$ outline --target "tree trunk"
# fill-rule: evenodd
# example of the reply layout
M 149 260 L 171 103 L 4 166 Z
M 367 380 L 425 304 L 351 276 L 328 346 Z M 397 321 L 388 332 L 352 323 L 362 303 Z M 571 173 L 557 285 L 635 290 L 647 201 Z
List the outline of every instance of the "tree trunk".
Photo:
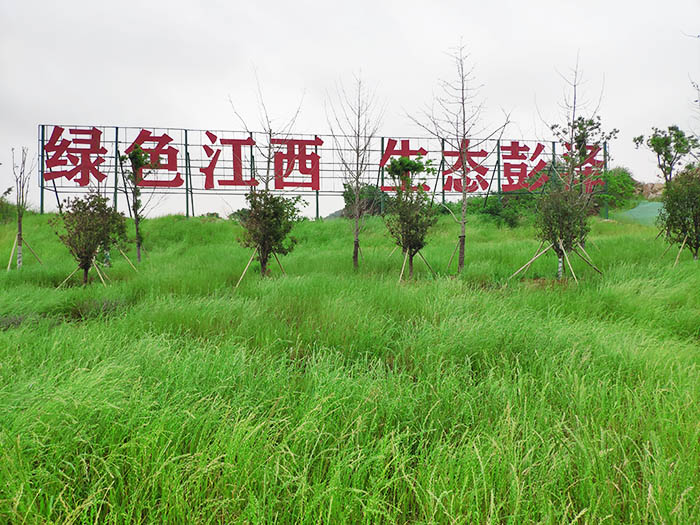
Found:
M 83 268 L 83 284 L 86 285 L 88 284 L 88 276 L 89 268 Z
M 140 232 L 140 219 L 135 211 L 134 216 L 134 221 L 136 236 L 137 262 L 141 263 L 141 244 L 142 244 Z
M 409 275 L 409 279 L 413 277 L 413 261 L 414 255 L 409 255 Z
M 354 237 L 353 260 L 353 266 L 356 271 L 359 266 L 359 259 L 358 261 L 359 253 L 359 205 L 356 201 L 355 207 L 354 228 Z
M 564 264 L 563 255 L 558 255 L 558 262 L 557 279 L 562 279 L 563 274 Z
M 458 274 L 460 274 L 464 267 L 465 249 L 466 221 L 467 193 L 467 178 L 466 171 L 463 171 L 462 176 L 462 190 L 461 213 L 459 245 L 458 268 Z M 463 162 L 467 161 L 463 158 Z
M 22 219 L 21 214 L 18 218 L 17 243 L 17 250 L 16 257 L 17 269 L 21 269 L 23 260 L 23 254 L 22 247 L 23 249 L 22 228 Z
M 259 258 L 261 271 L 261 276 L 264 277 L 267 275 L 267 267 L 268 263 L 269 255 L 265 254 L 264 257 L 261 253 Z

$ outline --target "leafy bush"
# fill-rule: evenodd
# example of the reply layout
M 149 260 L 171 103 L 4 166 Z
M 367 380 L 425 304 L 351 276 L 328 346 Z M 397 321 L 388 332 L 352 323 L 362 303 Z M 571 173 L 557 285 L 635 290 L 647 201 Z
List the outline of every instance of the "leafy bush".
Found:
M 681 244 L 688 247 L 696 261 L 700 247 L 700 166 L 690 164 L 673 179 L 667 182 L 662 196 L 663 206 L 657 219 L 657 224 L 666 234 L 667 240 L 673 244 Z
M 562 276 L 564 250 L 568 253 L 580 244 L 584 244 L 590 228 L 587 221 L 590 202 L 587 195 L 575 190 L 563 188 L 551 188 L 538 198 L 535 226 L 538 238 L 547 244 L 551 244 L 559 259 L 558 278 Z
M 603 173 L 601 178 L 606 184 L 606 192 L 603 194 L 596 195 L 595 201 L 600 205 L 607 203 L 610 207 L 617 208 L 627 206 L 635 194 L 635 182 L 631 174 L 630 170 L 624 167 L 617 167 Z
M 16 217 L 16 213 L 14 205 L 8 200 L 8 197 L 11 193 L 14 188 L 10 187 L 0 196 L 0 223 L 6 223 L 10 221 Z
M 79 268 L 83 270 L 83 283 L 88 284 L 88 274 L 99 249 L 106 249 L 125 240 L 126 236 L 126 223 L 124 215 L 107 205 L 107 199 L 96 193 L 92 192 L 83 198 L 66 199 L 63 214 L 49 220 L 59 238 L 69 250 L 78 263 Z
M 381 212 L 381 207 L 382 191 L 377 186 L 365 183 L 360 186 L 360 216 L 367 214 L 372 215 L 379 215 Z M 343 193 L 344 205 L 343 215 L 347 217 L 354 217 L 353 209 L 355 194 L 351 184 L 344 184 L 344 189 Z M 385 200 L 386 203 L 386 195 Z
M 252 191 L 245 196 L 250 207 L 234 212 L 244 229 L 243 236 L 238 240 L 243 246 L 255 249 L 261 266 L 261 273 L 263 277 L 268 273 L 267 269 L 269 257 L 275 254 L 283 255 L 292 251 L 297 241 L 294 237 L 288 237 L 295 223 L 300 220 L 297 206 L 301 201 L 301 197 L 287 198 L 273 193 L 267 189 L 263 190 Z

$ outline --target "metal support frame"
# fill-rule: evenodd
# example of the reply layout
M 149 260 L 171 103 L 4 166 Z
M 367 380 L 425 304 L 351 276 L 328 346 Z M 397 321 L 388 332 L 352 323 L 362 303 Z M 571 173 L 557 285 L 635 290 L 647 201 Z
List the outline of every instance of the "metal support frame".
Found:
M 315 218 L 317 220 L 319 220 L 319 190 L 315 190 L 315 195 L 316 211 Z M 314 144 L 314 153 L 318 158 L 318 146 Z
M 119 161 L 118 155 L 119 149 L 119 128 L 115 126 L 115 138 L 114 167 L 114 180 L 113 203 L 113 207 L 116 212 L 118 206 L 117 197 L 118 193 L 117 191 L 119 183 L 118 182 L 118 175 L 119 167 L 118 169 Z
M 605 176 L 604 183 L 604 187 L 603 191 L 606 195 L 608 192 L 608 184 L 607 180 L 608 164 L 608 147 L 607 142 L 604 142 L 603 147 L 603 159 L 604 165 L 603 167 Z M 609 206 L 607 198 L 604 204 L 604 218 L 609 220 Z
M 501 201 L 502 192 L 501 179 L 501 158 L 500 139 L 498 139 L 496 143 L 497 155 L 497 177 L 498 197 L 500 203 Z
M 45 125 L 42 124 L 40 127 L 40 142 L 41 140 L 40 149 L 40 203 L 40 214 L 44 213 L 44 181 L 45 150 L 44 146 L 45 142 Z
M 186 211 L 186 218 L 189 218 L 190 214 L 190 204 L 189 193 L 190 193 L 188 168 L 187 167 L 188 161 L 187 163 L 188 153 L 188 131 L 186 130 L 184 131 L 185 143 L 186 167 L 185 176 L 185 189 Z

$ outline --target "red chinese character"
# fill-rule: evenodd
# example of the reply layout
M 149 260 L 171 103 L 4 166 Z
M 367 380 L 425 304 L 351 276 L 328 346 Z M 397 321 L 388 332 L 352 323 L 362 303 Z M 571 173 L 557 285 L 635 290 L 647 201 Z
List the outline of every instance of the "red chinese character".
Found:
M 477 163 L 474 158 L 486 158 L 488 154 L 485 150 L 473 151 L 469 151 L 469 139 L 463 139 L 460 149 L 462 151 L 443 151 L 443 157 L 457 157 L 457 161 L 449 168 L 444 170 L 443 174 L 448 176 L 442 188 L 446 191 L 451 191 L 462 192 L 463 188 L 462 183 L 462 176 L 454 177 L 450 175 L 455 172 L 461 173 L 463 169 L 463 158 L 467 160 L 468 166 L 465 172 L 470 173 L 473 169 L 476 173 L 473 179 L 467 175 L 466 179 L 467 187 L 466 192 L 474 192 L 479 189 L 486 190 L 489 184 L 485 177 L 488 173 L 489 169 L 487 167 Z
M 321 146 L 324 142 L 318 137 L 312 140 L 292 139 L 271 139 L 271 144 L 276 144 L 286 146 L 286 152 L 277 151 L 274 156 L 275 189 L 283 189 L 289 187 L 307 187 L 313 190 L 319 190 L 319 165 L 320 157 L 315 153 L 307 153 L 306 146 Z M 304 182 L 284 180 L 294 171 L 295 163 L 298 167 L 298 172 L 303 175 L 311 175 L 311 182 Z
M 251 136 L 245 139 L 221 139 L 221 145 L 229 145 L 232 147 L 233 159 L 233 180 L 219 180 L 218 184 L 222 186 L 258 186 L 258 181 L 254 178 L 243 180 L 242 156 L 241 149 L 244 145 L 251 146 L 256 144 Z M 205 168 L 200 168 L 199 171 L 205 175 L 205 189 L 212 189 L 214 186 L 214 171 L 222 151 L 221 147 L 215 150 L 210 145 L 203 145 L 206 155 L 210 160 L 209 165 Z M 206 131 L 206 135 L 213 146 L 219 138 L 209 131 Z
M 396 148 L 397 140 L 389 138 L 387 144 L 387 145 L 380 161 L 380 167 L 384 167 L 392 156 L 396 156 L 409 157 L 417 155 L 423 156 L 429 153 L 424 148 L 412 149 L 410 147 L 410 139 L 402 139 L 400 148 Z M 383 191 L 396 191 L 396 186 L 384 185 L 379 188 Z M 420 185 L 425 191 L 429 191 L 429 187 L 424 183 Z M 405 184 L 402 182 L 402 190 L 405 190 Z M 415 190 L 419 187 L 415 186 L 411 188 Z
M 177 159 L 178 151 L 175 147 L 171 146 L 166 147 L 173 139 L 166 134 L 160 135 L 153 135 L 149 130 L 142 130 L 132 144 L 125 152 L 128 154 L 133 151 L 136 145 L 141 146 L 143 151 L 150 156 L 150 164 L 139 169 L 139 173 L 136 175 L 137 181 L 137 185 L 143 187 L 178 187 L 182 185 L 184 181 L 177 169 Z M 176 172 L 174 178 L 170 180 L 146 180 L 142 173 L 144 168 L 148 170 L 166 170 L 172 172 Z M 151 147 L 144 147 L 144 143 L 156 143 Z M 167 160 L 163 163 L 161 160 L 161 155 L 165 155 Z
M 102 131 L 96 128 L 86 129 L 70 129 L 69 132 L 75 137 L 70 141 L 62 138 L 65 129 L 56 125 L 48 142 L 44 147 L 44 151 L 47 153 L 46 168 L 50 169 L 61 166 L 67 166 L 69 161 L 73 167 L 67 170 L 59 171 L 48 171 L 43 174 L 46 181 L 62 177 L 72 180 L 75 176 L 80 175 L 76 181 L 81 187 L 89 184 L 92 175 L 100 182 L 107 177 L 96 168 L 106 161 L 101 155 L 107 154 L 107 149 L 101 146 Z
M 581 163 L 574 168 L 575 171 L 578 176 L 578 182 L 583 181 L 586 193 L 591 193 L 593 190 L 593 186 L 600 185 L 604 185 L 604 181 L 600 178 L 605 162 L 596 158 L 601 149 L 600 146 L 586 145 L 586 156 Z M 565 146 L 567 150 L 563 157 L 568 160 L 571 149 L 571 145 L 567 142 Z
M 548 179 L 547 175 L 543 174 L 536 180 L 528 185 L 528 181 L 533 177 L 540 173 L 546 166 L 546 162 L 539 158 L 545 147 L 542 143 L 538 143 L 532 155 L 528 157 L 527 153 L 531 149 L 526 145 L 522 145 L 517 141 L 511 141 L 510 145 L 501 146 L 504 173 L 507 183 L 502 184 L 502 191 L 506 192 L 524 189 L 532 191 L 542 186 Z M 537 161 L 536 165 L 529 172 L 528 169 L 527 159 L 531 163 Z

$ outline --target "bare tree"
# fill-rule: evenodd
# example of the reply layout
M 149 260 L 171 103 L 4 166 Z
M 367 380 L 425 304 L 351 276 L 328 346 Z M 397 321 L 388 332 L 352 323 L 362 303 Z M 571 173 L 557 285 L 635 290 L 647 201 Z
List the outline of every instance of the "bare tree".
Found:
M 463 270 L 465 257 L 466 224 L 467 220 L 468 176 L 470 170 L 467 147 L 470 139 L 481 133 L 482 129 L 477 129 L 484 105 L 479 96 L 480 85 L 477 85 L 469 55 L 465 50 L 465 46 L 461 45 L 451 51 L 449 55 L 454 64 L 456 76 L 451 80 L 439 80 L 439 93 L 429 111 L 424 111 L 420 119 L 409 115 L 412 121 L 453 150 L 459 152 L 458 170 L 461 180 L 461 213 L 458 222 L 460 226 L 458 265 L 458 274 Z M 509 115 L 505 114 L 504 123 L 486 137 L 480 143 L 504 131 L 509 122 Z
M 329 100 L 330 110 L 327 114 L 330 129 L 342 168 L 344 185 L 352 197 L 353 237 L 353 268 L 358 269 L 360 247 L 359 236 L 362 224 L 362 219 L 366 210 L 363 205 L 363 188 L 369 184 L 369 173 L 371 146 L 381 123 L 383 111 L 377 108 L 374 93 L 368 90 L 362 80 L 358 74 L 354 79 L 353 92 L 349 93 L 342 84 L 337 86 L 335 100 Z
M 41 262 L 27 242 L 23 235 L 23 217 L 28 208 L 28 198 L 30 178 L 35 168 L 35 163 L 28 164 L 28 147 L 22 147 L 18 160 L 15 156 L 15 148 L 12 149 L 12 166 L 15 183 L 15 203 L 17 222 L 17 233 L 13 249 L 13 252 L 16 248 L 16 265 L 19 270 L 22 266 L 23 262 L 23 246 L 27 246 L 35 256 L 39 262 Z M 8 270 L 10 269 L 12 260 L 12 253 L 8 265 Z
M 259 124 L 267 139 L 266 144 L 260 144 L 256 140 L 255 149 L 264 162 L 263 170 L 256 162 L 254 170 L 255 179 L 263 183 L 265 190 L 269 189 L 270 183 L 274 178 L 274 157 L 285 146 L 273 144 L 273 139 L 277 138 L 286 139 L 290 136 L 302 107 L 304 95 L 303 94 L 295 111 L 287 121 L 278 124 L 270 115 L 266 105 L 259 79 L 256 72 L 257 99 L 259 114 Z M 247 133 L 252 136 L 253 132 L 246 121 L 236 108 L 230 95 L 229 102 L 235 115 Z

